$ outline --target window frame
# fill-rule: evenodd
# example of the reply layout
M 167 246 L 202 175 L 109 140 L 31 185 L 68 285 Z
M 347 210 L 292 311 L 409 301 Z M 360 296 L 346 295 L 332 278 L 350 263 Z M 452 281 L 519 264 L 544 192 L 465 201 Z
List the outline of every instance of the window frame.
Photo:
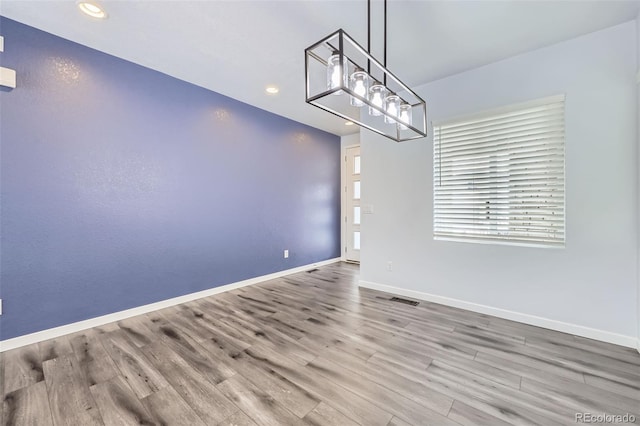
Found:
M 566 187 L 566 96 L 562 94 L 486 110 L 433 122 L 433 210 L 433 240 L 462 242 L 478 244 L 490 244 L 561 249 L 566 247 L 567 235 Z M 544 106 L 550 106 L 560 104 L 558 116 L 561 120 L 561 151 L 555 154 L 554 160 L 559 161 L 561 156 L 562 172 L 553 172 L 553 166 L 544 169 L 551 176 L 547 182 L 552 181 L 554 175 L 560 176 L 562 196 L 557 196 L 559 206 L 547 210 L 553 212 L 543 216 L 541 222 L 552 216 L 555 221 L 561 221 L 557 231 L 561 236 L 556 239 L 550 236 L 546 238 L 541 237 L 537 239 L 527 234 L 531 228 L 517 233 L 508 229 L 501 234 L 488 228 L 483 236 L 480 232 L 482 228 L 475 228 L 476 233 L 465 235 L 463 225 L 472 226 L 477 219 L 465 219 L 453 224 L 453 230 L 447 233 L 459 235 L 443 235 L 442 227 L 445 223 L 441 217 L 439 221 L 437 211 L 454 204 L 438 199 L 438 189 L 442 190 L 441 181 L 443 177 L 455 176 L 452 170 L 449 175 L 443 174 L 441 142 L 437 138 L 442 135 L 442 127 L 459 125 L 487 120 L 499 120 L 501 116 L 508 123 L 508 114 L 515 114 Z M 488 164 L 493 164 L 493 159 L 503 154 L 513 157 L 512 148 L 502 147 L 488 153 Z M 492 227 L 492 220 L 496 222 L 495 227 L 511 227 L 515 225 L 497 223 L 499 219 L 491 219 L 491 208 L 486 207 L 487 223 L 483 226 Z M 491 188 L 485 188 L 492 192 L 485 199 L 487 204 L 496 199 L 496 195 L 499 190 L 497 186 L 494 193 Z M 515 190 L 507 189 L 506 203 L 508 211 L 512 204 L 513 195 L 509 196 Z M 506 220 L 517 222 L 527 215 L 521 213 L 519 217 L 507 216 Z M 521 156 L 506 162 L 511 168 L 521 160 Z M 538 193 L 553 196 L 554 190 L 538 190 Z M 470 175 L 468 185 L 473 186 L 478 178 Z M 493 167 L 487 166 L 487 173 L 494 179 L 500 179 L 492 175 Z M 485 140 L 478 143 L 478 149 L 488 142 Z M 468 215 L 472 217 L 479 212 L 473 210 Z M 554 116 L 549 113 L 548 122 L 552 122 Z M 541 208 L 543 204 L 534 205 L 534 209 Z M 495 184 L 496 180 L 490 180 L 488 184 Z M 508 182 L 511 175 L 505 175 Z M 484 201 L 481 195 L 478 201 Z M 554 229 L 551 224 L 548 229 Z M 455 229 L 456 224 L 459 228 Z

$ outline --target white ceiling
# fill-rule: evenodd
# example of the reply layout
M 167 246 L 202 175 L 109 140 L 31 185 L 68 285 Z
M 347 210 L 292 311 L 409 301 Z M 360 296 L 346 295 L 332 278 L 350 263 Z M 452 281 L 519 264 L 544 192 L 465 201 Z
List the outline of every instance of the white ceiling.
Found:
M 177 1 L 101 1 L 110 17 L 100 22 L 83 15 L 72 1 L 49 1 L 1 0 L 0 8 L 1 15 L 212 90 L 275 113 L 339 135 L 353 133 L 358 127 L 344 125 L 344 121 L 304 102 L 304 49 L 340 27 L 362 44 L 366 45 L 366 0 L 343 0 L 281 1 L 277 0 Z M 417 85 L 634 19 L 640 11 L 640 0 L 618 1 L 524 1 L 448 0 L 444 1 L 388 0 L 388 68 L 408 85 Z M 372 53 L 382 60 L 382 0 L 372 2 Z M 280 93 L 274 96 L 264 93 L 267 84 L 279 85 Z

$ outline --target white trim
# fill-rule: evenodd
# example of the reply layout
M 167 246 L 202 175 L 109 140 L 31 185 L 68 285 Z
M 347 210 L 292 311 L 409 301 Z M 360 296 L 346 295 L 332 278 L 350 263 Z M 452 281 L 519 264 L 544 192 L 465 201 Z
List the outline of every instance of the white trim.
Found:
M 49 329 L 5 340 L 0 342 L 0 353 L 9 350 L 32 344 L 95 327 L 173 306 L 224 292 L 282 277 L 288 275 L 305 271 L 312 268 L 339 262 L 341 258 L 335 258 L 327 260 L 245 280 L 161 301 L 121 311 Z
M 561 245 L 557 244 L 554 245 L 537 242 L 522 242 L 518 240 L 513 241 L 507 239 L 503 240 L 486 238 L 488 239 L 456 237 L 434 235 L 434 241 L 439 241 L 463 243 L 495 245 L 505 245 L 518 247 L 550 249 L 555 250 L 567 248 L 565 244 Z
M 345 224 L 346 208 L 346 163 L 345 161 L 347 153 L 347 149 L 353 147 L 361 147 L 360 133 L 355 133 L 353 134 L 341 136 L 341 158 L 340 160 L 341 166 L 340 170 L 341 180 L 340 186 L 341 198 L 340 229 L 341 241 L 340 249 L 342 261 L 347 261 L 346 258 L 345 249 L 347 242 L 346 228 Z M 355 139 L 356 134 L 359 142 L 353 143 L 351 139 Z
M 391 293 L 467 310 L 544 328 L 615 344 L 627 347 L 640 349 L 640 342 L 636 337 L 628 336 L 583 326 L 517 312 L 474 303 L 457 299 L 411 290 L 365 281 L 359 281 L 359 287 L 361 287 Z
M 343 137 L 341 137 L 341 146 L 340 169 L 341 178 L 340 189 L 341 198 L 340 209 L 340 253 L 342 258 L 346 261 L 346 226 L 345 222 L 346 208 L 346 151 L 347 146 L 343 141 Z

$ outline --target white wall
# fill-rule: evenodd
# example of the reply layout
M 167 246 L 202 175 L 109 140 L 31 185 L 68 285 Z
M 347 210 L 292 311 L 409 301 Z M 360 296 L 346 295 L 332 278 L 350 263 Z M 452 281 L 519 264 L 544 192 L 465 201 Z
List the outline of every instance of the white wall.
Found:
M 566 249 L 550 249 L 434 241 L 432 233 L 432 138 L 397 144 L 363 129 L 361 136 L 363 165 L 363 202 L 374 206 L 375 214 L 362 216 L 361 285 L 381 284 L 419 292 L 537 317 L 520 317 L 525 321 L 633 346 L 637 340 L 637 276 L 638 228 L 636 130 L 636 30 L 634 21 L 420 86 L 417 91 L 427 102 L 430 122 L 561 93 L 566 93 Z M 386 271 L 387 261 L 393 261 L 393 271 Z M 499 315 L 518 317 L 504 312 L 493 312 Z

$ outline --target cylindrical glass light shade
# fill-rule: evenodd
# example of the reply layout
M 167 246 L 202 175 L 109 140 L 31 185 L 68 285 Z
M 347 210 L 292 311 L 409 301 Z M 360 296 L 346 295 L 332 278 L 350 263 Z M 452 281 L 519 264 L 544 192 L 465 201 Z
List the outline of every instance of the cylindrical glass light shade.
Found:
M 327 89 L 330 90 L 341 87 L 344 81 L 345 68 L 343 66 L 340 62 L 340 56 L 338 51 L 334 51 L 327 61 Z M 341 90 L 334 93 L 334 94 L 339 95 L 344 92 Z
M 385 123 L 392 123 L 390 124 L 396 123 L 396 120 L 388 116 L 399 117 L 399 112 L 401 101 L 400 97 L 394 94 L 391 94 L 384 99 L 384 108 L 386 112 L 389 116 L 385 115 L 384 119 Z
M 361 97 L 366 99 L 369 88 L 369 75 L 364 71 L 360 69 L 356 69 L 356 71 L 352 73 L 350 77 L 349 88 L 356 94 Z M 364 105 L 364 102 L 352 96 L 351 95 L 350 102 L 352 106 L 361 107 Z
M 383 106 L 384 100 L 389 90 L 383 85 L 377 82 L 376 82 L 369 88 L 369 102 L 383 110 Z M 379 116 L 383 114 L 376 109 L 369 107 L 369 114 L 373 116 Z
M 405 130 L 408 128 L 407 125 L 412 125 L 412 114 L 411 110 L 412 106 L 406 103 L 402 103 L 400 106 L 399 120 L 398 124 L 401 130 Z

